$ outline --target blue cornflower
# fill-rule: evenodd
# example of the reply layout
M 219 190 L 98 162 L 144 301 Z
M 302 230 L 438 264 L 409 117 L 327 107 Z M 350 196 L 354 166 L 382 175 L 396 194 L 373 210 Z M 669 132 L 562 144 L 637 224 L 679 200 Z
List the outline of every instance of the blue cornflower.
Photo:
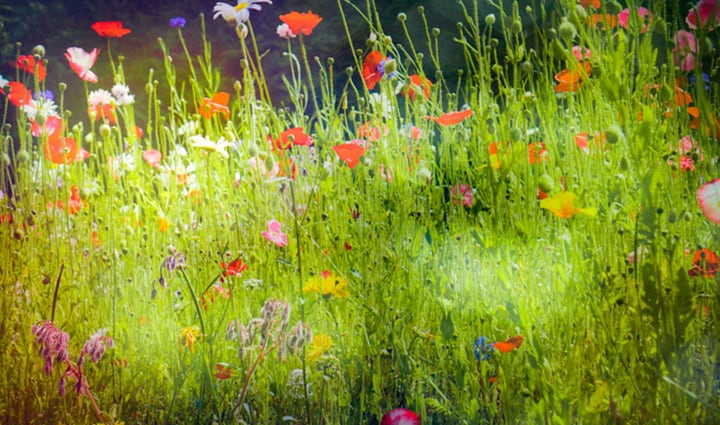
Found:
M 398 73 L 397 69 L 397 65 L 395 61 L 392 57 L 388 57 L 381 60 L 377 68 L 378 72 L 383 76 L 387 78 L 392 78 L 396 77 Z
M 705 82 L 704 87 L 706 91 L 711 89 L 710 88 L 710 78 L 708 74 L 704 72 L 702 74 L 704 82 Z M 694 74 L 689 77 L 689 81 L 690 85 L 695 85 L 696 83 L 696 78 Z
M 477 361 L 488 360 L 491 356 L 494 351 L 494 345 L 490 342 L 488 337 L 484 336 L 479 336 L 475 342 L 474 353 Z
M 40 90 L 36 92 L 35 92 L 33 96 L 34 100 L 54 100 L 54 95 L 52 91 L 50 90 Z
M 186 19 L 183 17 L 175 17 L 170 19 L 169 24 L 171 27 L 176 28 L 180 28 L 184 27 L 186 23 Z

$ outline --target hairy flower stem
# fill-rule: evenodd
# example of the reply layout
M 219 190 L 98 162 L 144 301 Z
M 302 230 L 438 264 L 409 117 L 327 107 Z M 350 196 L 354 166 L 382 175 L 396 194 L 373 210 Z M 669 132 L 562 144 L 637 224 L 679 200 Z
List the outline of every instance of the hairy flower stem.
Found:
M 59 288 L 63 271 L 64 269 L 64 263 L 61 263 L 60 269 L 59 271 L 54 290 L 52 305 L 51 309 L 50 322 L 53 323 L 54 321 L 55 308 L 56 308 L 58 294 L 59 292 Z
M 320 116 L 320 109 L 315 92 L 315 88 L 309 63 L 306 48 L 304 42 L 304 37 L 301 32 L 298 36 L 301 52 L 307 75 L 309 84 L 310 96 L 312 99 L 315 110 L 315 115 L 316 113 L 319 119 Z
M 191 295 L 197 314 L 200 325 L 201 331 L 204 336 L 205 333 L 205 327 L 201 309 L 196 295 L 187 275 L 183 269 L 178 269 L 186 284 Z

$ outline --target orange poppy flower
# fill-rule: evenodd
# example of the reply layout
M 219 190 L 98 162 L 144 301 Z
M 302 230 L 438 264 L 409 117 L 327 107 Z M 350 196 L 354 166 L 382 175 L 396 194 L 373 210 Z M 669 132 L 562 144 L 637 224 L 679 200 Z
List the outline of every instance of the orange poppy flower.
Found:
M 71 193 L 70 197 L 68 201 L 68 206 L 67 210 L 69 214 L 73 215 L 80 211 L 82 208 L 86 208 L 88 206 L 87 201 L 81 199 L 80 195 L 79 190 L 76 185 L 71 185 Z M 64 209 L 64 204 L 62 200 L 57 200 L 53 206 L 53 202 L 49 202 L 48 206 L 49 208 L 54 206 L 61 209 Z
M 605 14 L 592 14 L 587 17 L 587 23 L 597 28 L 608 29 L 615 28 L 618 24 L 618 20 L 617 15 L 607 13 Z
M 92 25 L 92 29 L 96 31 L 97 34 L 103 37 L 110 38 L 119 38 L 129 34 L 131 30 L 123 27 L 122 21 L 99 21 L 101 22 L 96 22 Z
M 523 337 L 521 335 L 517 335 L 509 338 L 508 340 L 493 343 L 493 347 L 499 351 L 503 353 L 507 353 L 512 351 L 518 348 L 522 345 L 523 341 Z
M 547 154 L 546 147 L 544 142 L 533 142 L 528 144 L 528 156 L 530 165 L 538 164 L 544 161 L 547 161 Z
M 225 92 L 218 92 L 211 97 L 213 98 L 204 98 L 202 105 L 198 109 L 199 114 L 205 119 L 209 119 L 216 113 L 222 113 L 226 119 L 229 118 L 230 111 L 228 107 L 229 99 L 229 94 Z
M 297 35 L 301 33 L 307 36 L 311 35 L 313 29 L 323 20 L 320 16 L 309 11 L 306 13 L 301 13 L 294 11 L 287 14 L 281 15 L 278 18 L 285 23 L 293 34 Z
M 554 76 L 555 80 L 559 83 L 554 86 L 555 93 L 561 93 L 571 91 L 576 91 L 582 84 L 583 79 L 590 76 L 591 72 L 591 62 L 586 60 L 582 62 L 582 67 L 567 68 L 561 71 Z
M 439 124 L 439 125 L 446 126 L 457 124 L 461 122 L 472 115 L 473 111 L 469 109 L 461 111 L 457 111 L 446 113 L 438 117 L 426 116 L 423 118 L 432 120 Z
M 40 61 L 36 61 L 34 55 L 22 55 L 17 57 L 17 66 L 18 68 L 36 76 L 39 82 L 42 82 L 46 76 L 46 69 L 44 64 Z M 36 64 L 37 66 L 37 74 L 36 71 Z
M 578 0 L 578 4 L 582 6 L 584 9 L 588 9 L 591 5 L 594 9 L 600 9 L 601 5 L 601 4 L 600 0 Z
M 104 104 L 98 104 L 94 106 L 89 107 L 88 111 L 89 117 L 95 121 L 106 120 L 108 123 L 116 126 L 117 122 L 114 111 L 115 111 L 115 106 L 111 103 L 106 103 Z
M 489 145 L 489 154 L 490 164 L 493 169 L 499 169 L 500 167 L 500 162 L 497 149 L 497 143 L 492 141 Z
M 409 75 L 409 83 L 403 92 L 411 101 L 414 101 L 418 94 L 422 94 L 425 99 L 429 101 L 430 95 L 430 90 L 432 86 L 431 81 L 426 78 L 416 74 Z
M 379 69 L 381 63 L 388 58 L 383 56 L 381 52 L 374 50 L 369 52 L 365 58 L 363 65 L 362 76 L 366 86 L 367 86 L 368 90 L 372 90 L 378 82 L 380 82 L 383 76 L 383 72 Z
M 43 146 L 43 151 L 45 158 L 56 164 L 69 164 L 76 161 L 81 155 L 78 145 L 75 139 L 71 137 L 63 137 L 58 133 L 56 133 L 49 137 Z
M 689 276 L 702 276 L 707 278 L 711 278 L 716 275 L 720 267 L 720 260 L 717 254 L 707 248 L 702 248 L 694 252 L 693 259 L 693 268 L 688 271 Z
M 346 162 L 351 169 L 355 167 L 359 162 L 360 157 L 366 152 L 366 149 L 361 146 L 357 141 L 352 141 L 339 145 L 333 146 L 332 148 L 340 159 Z

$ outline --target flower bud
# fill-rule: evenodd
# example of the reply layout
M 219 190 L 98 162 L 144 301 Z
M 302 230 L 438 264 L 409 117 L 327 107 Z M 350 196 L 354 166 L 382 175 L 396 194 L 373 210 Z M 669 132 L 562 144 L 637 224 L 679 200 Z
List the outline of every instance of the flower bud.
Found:
M 563 20 L 560 24 L 558 28 L 558 33 L 560 37 L 569 42 L 575 38 L 577 34 L 577 30 L 575 26 L 567 20 Z
M 435 38 L 439 37 L 439 36 L 441 32 L 440 28 L 436 27 L 433 27 L 435 28 L 432 28 L 432 36 Z
M 543 174 L 539 179 L 538 182 L 538 186 L 542 191 L 546 193 L 550 193 L 554 188 L 554 182 L 551 176 L 547 174 Z
M 522 23 L 520 20 L 516 19 L 512 21 L 510 28 L 513 34 L 517 35 L 518 34 L 522 32 L 523 28 Z
M 30 156 L 27 150 L 23 149 L 22 149 L 18 151 L 16 155 L 16 159 L 18 163 L 22 163 L 26 162 L 30 160 Z
M 32 51 L 33 55 L 37 56 L 41 58 L 45 56 L 45 48 L 43 45 L 39 44 L 35 46 Z
M 403 22 L 405 22 L 407 18 L 407 16 L 406 14 L 401 12 L 397 16 L 398 21 Z
M 493 13 L 486 15 L 485 20 L 486 25 L 488 26 L 492 26 L 496 21 L 496 17 Z
M 611 144 L 615 144 L 625 139 L 625 136 L 621 128 L 615 124 L 611 124 L 605 131 L 605 138 L 607 142 Z
M 107 139 L 110 135 L 111 134 L 111 130 L 110 126 L 106 124 L 102 124 L 99 128 L 99 132 L 100 134 L 103 139 Z

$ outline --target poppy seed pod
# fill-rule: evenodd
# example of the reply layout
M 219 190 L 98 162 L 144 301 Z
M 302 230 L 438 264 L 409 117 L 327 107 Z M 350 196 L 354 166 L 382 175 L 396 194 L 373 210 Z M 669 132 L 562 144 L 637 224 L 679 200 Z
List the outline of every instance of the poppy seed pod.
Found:
M 401 12 L 397 16 L 398 21 L 402 22 L 406 21 L 407 17 L 407 15 L 406 14 Z
M 572 40 L 576 37 L 577 33 L 576 27 L 572 23 L 565 19 L 561 23 L 558 28 L 558 32 L 559 36 L 568 42 Z

